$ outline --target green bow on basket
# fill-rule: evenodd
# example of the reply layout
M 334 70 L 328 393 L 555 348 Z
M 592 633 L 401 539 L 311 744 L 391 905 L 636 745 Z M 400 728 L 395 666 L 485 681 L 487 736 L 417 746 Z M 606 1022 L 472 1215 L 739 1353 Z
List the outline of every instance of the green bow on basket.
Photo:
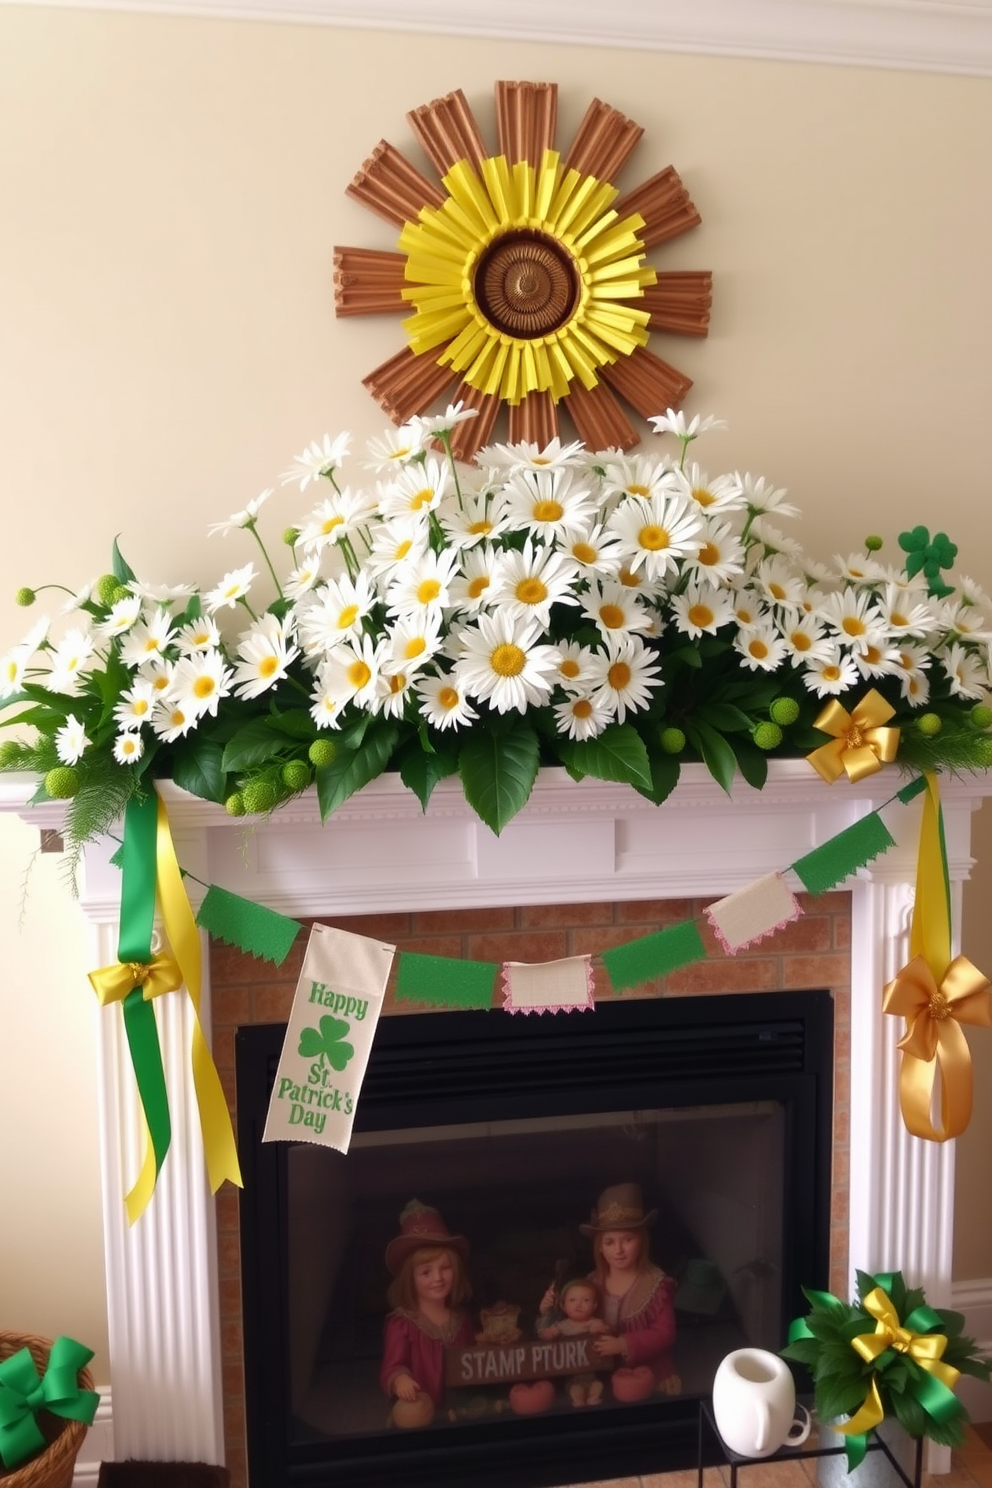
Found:
M 38 1455 L 48 1445 L 37 1421 L 38 1413 L 46 1411 L 67 1419 L 92 1424 L 99 1402 L 99 1393 L 79 1386 L 78 1375 L 93 1356 L 92 1350 L 65 1335 L 53 1341 L 47 1366 L 42 1377 L 28 1347 L 23 1347 L 0 1364 L 0 1459 L 6 1468 L 13 1469 Z
M 858 1304 L 850 1306 L 829 1293 L 803 1288 L 812 1308 L 807 1317 L 793 1320 L 783 1356 L 806 1366 L 813 1377 L 817 1415 L 845 1437 L 849 1472 L 864 1459 L 869 1431 L 893 1414 L 910 1436 L 952 1446 L 961 1445 L 968 1413 L 953 1391 L 961 1372 L 988 1380 L 992 1371 L 990 1361 L 978 1355 L 975 1341 L 963 1335 L 964 1317 L 959 1313 L 928 1307 L 921 1288 L 908 1289 L 900 1272 L 872 1275 L 858 1271 Z

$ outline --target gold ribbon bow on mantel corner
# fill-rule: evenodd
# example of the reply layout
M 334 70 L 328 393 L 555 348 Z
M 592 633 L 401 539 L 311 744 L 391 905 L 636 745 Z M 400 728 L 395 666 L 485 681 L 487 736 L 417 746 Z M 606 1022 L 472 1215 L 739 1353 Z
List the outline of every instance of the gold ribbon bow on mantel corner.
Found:
M 908 1029 L 898 1045 L 903 1054 L 900 1076 L 900 1102 L 905 1125 L 914 1136 L 941 1142 L 962 1134 L 971 1119 L 973 1096 L 973 1076 L 971 1054 L 961 1024 L 992 1027 L 992 1006 L 989 979 L 963 955 L 952 960 L 939 984 L 924 954 L 916 955 L 884 990 L 882 1011 L 905 1017 Z M 935 1127 L 931 1110 L 938 1069 L 940 1073 L 941 1128 Z
M 833 737 L 807 755 L 807 760 L 827 784 L 832 784 L 845 772 L 852 783 L 860 781 L 896 759 L 900 737 L 900 729 L 886 726 L 896 710 L 874 689 L 870 689 L 850 713 L 835 699 L 828 703 L 814 721 L 814 728 Z

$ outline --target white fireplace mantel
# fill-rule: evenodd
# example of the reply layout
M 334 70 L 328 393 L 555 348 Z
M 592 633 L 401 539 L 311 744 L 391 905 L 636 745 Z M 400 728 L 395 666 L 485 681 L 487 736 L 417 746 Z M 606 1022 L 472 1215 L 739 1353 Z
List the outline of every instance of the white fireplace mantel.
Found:
M 498 839 L 472 815 L 455 780 L 439 785 L 426 814 L 392 774 L 379 778 L 322 825 L 312 792 L 251 827 L 167 784 L 163 786 L 180 865 L 192 875 L 289 914 L 320 917 L 384 911 L 719 896 L 789 864 L 888 800 L 901 782 L 890 769 L 853 786 L 843 780 L 830 789 L 801 761 L 774 762 L 760 794 L 738 781 L 729 800 L 701 766 L 687 766 L 672 799 L 656 809 L 627 787 L 571 779 L 561 770 L 543 771 L 527 806 Z M 100 1014 L 100 1132 L 116 1457 L 222 1462 L 223 1436 L 214 1208 L 206 1184 L 187 1056 L 191 1031 L 187 998 L 161 998 L 158 1013 L 175 1131 L 154 1203 L 129 1230 L 121 1198 L 141 1159 L 139 1114 L 120 1018 Z M 906 1134 L 898 1110 L 898 1020 L 881 1016 L 881 990 L 907 958 L 920 806 L 888 806 L 884 816 L 897 845 L 843 886 L 852 892 L 851 1013 L 851 1111 L 850 1266 L 872 1270 L 904 1268 L 939 1307 L 951 1300 L 954 1146 L 925 1143 Z M 118 844 L 107 839 L 86 851 L 80 904 L 89 926 L 93 967 L 116 959 L 120 877 L 108 860 Z M 973 777 L 942 784 L 949 862 L 958 925 L 962 883 L 970 873 L 971 815 L 992 791 L 992 777 Z M 10 776 L 0 781 L 0 807 L 37 826 L 59 828 L 62 812 L 56 803 L 30 808 L 30 782 Z M 209 1028 L 209 978 L 202 1013 Z M 189 878 L 191 897 L 203 891 Z

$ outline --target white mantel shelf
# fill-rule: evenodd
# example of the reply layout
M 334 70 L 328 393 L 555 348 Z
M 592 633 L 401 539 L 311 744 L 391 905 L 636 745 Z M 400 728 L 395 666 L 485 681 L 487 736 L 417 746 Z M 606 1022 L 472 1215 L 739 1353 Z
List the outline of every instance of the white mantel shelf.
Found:
M 440 784 L 425 815 L 395 775 L 382 776 L 322 824 L 312 792 L 251 825 L 168 785 L 163 786 L 180 865 L 198 878 L 293 915 L 324 917 L 385 911 L 719 896 L 789 864 L 887 801 L 902 782 L 888 769 L 853 787 L 844 780 L 828 789 L 803 760 L 772 762 L 766 788 L 757 793 L 739 781 L 729 799 L 699 765 L 686 766 L 674 796 L 658 809 L 626 787 L 572 779 L 562 770 L 542 771 L 529 803 L 497 840 L 466 806 L 457 780 Z M 162 998 L 158 1011 L 174 1121 L 173 1142 L 154 1202 L 133 1230 L 127 1227 L 121 1197 L 140 1159 L 140 1125 L 121 1019 L 99 1012 L 101 1147 L 115 1443 L 118 1458 L 223 1461 L 223 1440 L 214 1208 L 207 1189 L 187 1060 L 191 1031 L 187 998 Z M 881 990 L 907 958 L 920 803 L 884 812 L 897 845 L 843 885 L 852 893 L 851 1012 L 851 1127 L 850 1264 L 870 1271 L 903 1268 L 939 1307 L 951 1300 L 954 1146 L 925 1143 L 907 1135 L 898 1113 L 898 1021 L 881 1015 Z M 107 965 L 116 955 L 120 876 L 109 860 L 118 843 L 103 839 L 86 850 L 79 905 L 89 924 L 91 966 Z M 942 781 L 949 863 L 958 925 L 962 883 L 971 870 L 971 816 L 992 789 L 992 776 Z M 59 828 L 63 812 L 56 802 L 31 808 L 28 778 L 0 776 L 0 807 L 41 828 Z M 209 1027 L 209 988 L 204 986 L 204 1023 Z

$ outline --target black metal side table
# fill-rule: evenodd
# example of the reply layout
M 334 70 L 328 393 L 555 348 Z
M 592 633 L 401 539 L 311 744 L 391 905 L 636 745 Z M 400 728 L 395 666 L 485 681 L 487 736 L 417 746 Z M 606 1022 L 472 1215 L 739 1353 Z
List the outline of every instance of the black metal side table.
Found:
M 780 1461 L 799 1460 L 841 1455 L 847 1450 L 843 1443 L 833 1446 L 809 1445 L 808 1441 L 798 1446 L 784 1445 L 773 1453 L 759 1458 L 746 1457 L 734 1451 L 724 1442 L 717 1427 L 710 1398 L 702 1398 L 699 1403 L 698 1418 L 698 1488 L 703 1488 L 704 1464 L 704 1442 L 707 1431 L 717 1444 L 725 1462 L 730 1468 L 730 1488 L 738 1488 L 737 1477 L 739 1469 Z M 894 1455 L 888 1443 L 874 1433 L 867 1443 L 868 1452 L 881 1451 L 895 1471 L 905 1488 L 920 1488 L 922 1476 L 923 1438 L 917 1439 L 915 1445 L 915 1466 L 911 1477 Z

